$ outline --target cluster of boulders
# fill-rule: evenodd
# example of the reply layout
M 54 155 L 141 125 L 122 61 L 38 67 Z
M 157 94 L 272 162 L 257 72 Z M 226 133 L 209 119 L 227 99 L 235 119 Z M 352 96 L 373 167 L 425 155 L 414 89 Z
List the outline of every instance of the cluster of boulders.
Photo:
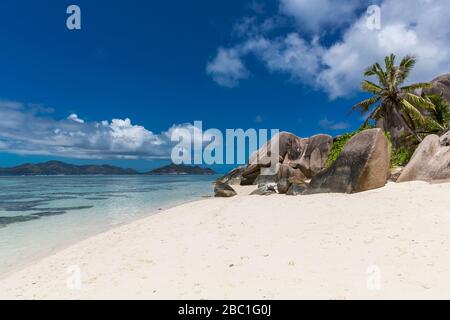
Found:
M 287 132 L 281 133 L 279 137 L 273 137 L 280 142 L 280 153 L 275 160 L 270 154 L 270 144 L 278 142 L 272 140 L 253 155 L 248 165 L 235 169 L 215 182 L 215 195 L 223 197 L 231 197 L 237 194 L 231 185 L 257 185 L 257 189 L 251 193 L 255 195 L 268 195 L 276 193 L 291 195 L 302 195 L 320 193 L 355 193 L 383 187 L 389 181 L 399 182 L 416 181 L 450 181 L 450 131 L 440 136 L 432 134 L 428 136 L 420 143 L 406 167 L 390 168 L 390 149 L 388 141 L 382 130 L 377 128 L 362 131 L 349 140 L 338 157 L 329 167 L 324 167 L 334 141 L 330 136 L 320 135 L 304 139 Z M 257 157 L 264 161 L 256 161 Z
M 350 193 L 368 190 L 384 186 L 389 176 L 390 162 L 390 151 L 388 142 L 381 129 L 371 129 L 359 133 L 350 140 L 334 163 L 326 169 L 326 162 L 330 154 L 334 139 L 328 135 L 321 134 L 306 138 L 301 138 L 289 132 L 282 132 L 274 137 L 250 157 L 248 165 L 233 170 L 215 182 L 215 196 L 231 196 L 236 194 L 231 185 L 255 185 L 259 187 L 251 194 L 258 195 L 267 195 L 275 193 L 295 195 L 330 192 L 337 192 Z M 272 150 L 278 150 L 278 154 L 272 154 Z
M 370 129 L 361 132 L 352 137 L 344 147 L 337 159 L 330 166 L 326 167 L 326 163 L 333 145 L 333 139 L 330 135 L 321 134 L 307 138 L 301 138 L 289 132 L 283 132 L 275 136 L 259 150 L 250 156 L 248 165 L 237 168 L 215 182 L 215 196 L 231 197 L 237 194 L 232 185 L 256 185 L 259 187 L 251 194 L 258 195 L 267 195 L 275 193 L 291 195 L 301 195 L 319 193 L 355 193 L 383 187 L 388 181 L 403 182 L 416 180 L 429 181 L 450 180 L 450 131 L 441 136 L 435 135 L 428 135 L 417 148 L 408 164 L 404 167 L 390 168 L 390 149 L 388 141 L 381 129 Z M 425 94 L 440 94 L 450 103 L 450 73 L 432 80 L 432 88 L 426 89 Z M 272 150 L 279 150 L 278 154 L 274 154 Z M 390 134 L 404 134 L 400 131 Z M 377 125 L 382 128 L 382 123 Z

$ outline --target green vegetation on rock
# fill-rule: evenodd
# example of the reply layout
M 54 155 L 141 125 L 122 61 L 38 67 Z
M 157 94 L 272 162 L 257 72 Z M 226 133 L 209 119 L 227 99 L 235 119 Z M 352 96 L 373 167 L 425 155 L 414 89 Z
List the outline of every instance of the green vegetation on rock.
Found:
M 335 138 L 330 154 L 326 162 L 326 167 L 330 166 L 334 163 L 341 153 L 343 148 L 351 138 L 362 131 L 373 128 L 375 127 L 369 124 L 365 124 L 356 131 L 344 134 Z M 412 156 L 415 150 L 415 146 L 409 147 L 411 148 L 402 147 L 395 149 L 392 144 L 391 139 L 389 132 L 384 132 L 385 135 L 388 141 L 391 152 L 391 166 L 393 167 L 404 166 L 408 163 Z

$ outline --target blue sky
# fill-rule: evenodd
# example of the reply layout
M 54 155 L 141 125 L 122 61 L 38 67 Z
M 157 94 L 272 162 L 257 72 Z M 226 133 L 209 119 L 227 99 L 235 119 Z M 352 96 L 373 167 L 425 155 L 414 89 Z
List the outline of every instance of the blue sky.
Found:
M 361 115 L 347 113 L 353 104 L 367 96 L 358 90 L 363 68 L 392 51 L 400 55 L 411 53 L 418 56 L 419 62 L 413 80 L 430 80 L 441 73 L 449 72 L 447 20 L 444 13 L 450 9 L 447 1 L 431 1 L 434 7 L 417 0 L 415 14 L 409 14 L 409 6 L 392 0 L 379 1 L 285 0 L 259 1 L 228 0 L 218 1 L 121 1 L 3 0 L 0 4 L 0 147 L 0 167 L 52 159 L 62 159 L 76 163 L 112 163 L 144 170 L 167 162 L 167 136 L 172 128 L 185 127 L 200 119 L 205 128 L 278 128 L 305 137 L 321 132 L 335 135 L 357 128 L 361 123 Z M 374 3 L 381 5 L 382 28 L 373 32 L 361 26 L 367 6 Z M 71 3 L 81 7 L 82 30 L 70 31 L 66 28 L 66 9 Z

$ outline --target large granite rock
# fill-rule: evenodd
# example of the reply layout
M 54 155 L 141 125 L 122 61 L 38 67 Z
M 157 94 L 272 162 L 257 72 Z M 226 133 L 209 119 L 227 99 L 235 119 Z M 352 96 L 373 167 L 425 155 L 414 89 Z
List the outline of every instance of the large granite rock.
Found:
M 221 183 L 231 185 L 240 185 L 243 178 L 242 179 L 242 174 L 246 168 L 245 166 L 241 166 L 232 170 L 225 175 L 216 180 L 216 183 Z
M 270 183 L 263 186 L 262 186 L 250 193 L 250 195 L 269 195 L 278 193 L 277 184 L 275 183 Z
M 439 140 L 441 146 L 450 146 L 450 131 L 448 131 L 442 135 Z
M 261 168 L 259 164 L 250 164 L 252 165 L 248 165 L 242 173 L 241 185 L 253 185 L 260 174 L 260 172 Z
M 278 192 L 281 194 L 286 194 L 291 186 L 293 180 L 299 180 L 304 181 L 304 176 L 300 169 L 296 169 L 290 166 L 291 165 L 281 164 L 279 168 L 278 175 L 277 184 Z
M 404 169 L 404 167 L 402 166 L 398 167 L 395 167 L 390 169 L 390 174 L 388 180 L 389 181 L 393 182 L 397 182 L 398 179 L 402 173 Z
M 431 81 L 432 86 L 433 85 L 431 89 L 426 89 L 424 90 L 424 94 L 429 95 L 440 95 L 442 94 L 445 99 L 449 102 L 450 102 L 450 74 L 445 74 L 438 77 Z
M 254 176 L 246 178 L 243 178 L 240 183 L 241 186 L 248 186 L 257 184 L 256 181 L 256 180 L 258 176 L 258 174 L 255 174 Z
M 214 188 L 214 192 L 216 197 L 232 197 L 237 195 L 236 191 L 230 186 L 228 184 L 222 183 L 216 183 Z
M 271 140 L 266 143 L 258 150 L 251 155 L 249 159 L 249 163 L 242 173 L 241 185 L 252 185 L 257 184 L 260 186 L 269 183 L 273 183 L 277 181 L 277 171 L 278 173 L 277 165 L 283 162 L 284 159 L 288 153 L 295 157 L 297 153 L 303 152 L 300 145 L 301 139 L 289 132 L 281 132 L 273 137 Z
M 274 163 L 282 162 L 285 157 L 288 153 L 292 154 L 299 153 L 303 150 L 300 149 L 301 139 L 295 135 L 291 133 L 287 132 L 282 132 L 272 137 L 273 138 L 266 143 L 257 151 L 252 154 L 249 159 L 249 166 L 258 165 L 261 167 L 267 167 Z M 271 151 L 278 152 L 278 156 Z
M 316 174 L 325 168 L 325 164 L 327 160 L 331 150 L 333 142 L 333 138 L 329 135 L 319 134 L 302 140 L 301 145 L 303 148 L 302 152 L 297 159 L 293 159 L 288 154 L 285 159 L 283 163 L 291 165 L 292 167 L 300 169 L 306 178 L 312 178 Z
M 280 163 L 276 163 L 273 167 L 261 167 L 260 172 L 258 176 L 255 181 L 255 184 L 257 184 L 259 188 L 267 184 L 273 183 L 277 184 L 279 177 Z
M 326 161 L 330 153 L 333 141 L 331 136 L 322 134 L 316 135 L 309 138 L 300 138 L 293 134 L 288 132 L 282 132 L 275 136 L 258 150 L 250 156 L 249 164 L 242 174 L 243 179 L 240 185 L 257 184 L 260 186 L 266 183 L 278 183 L 279 178 L 277 165 L 282 164 L 291 167 L 294 171 L 290 170 L 297 176 L 304 180 L 309 179 L 320 171 L 324 169 Z M 272 153 L 272 146 L 278 151 L 278 155 Z M 272 173 L 266 173 L 269 169 Z
M 418 180 L 425 181 L 433 181 L 446 180 L 450 179 L 450 132 L 448 132 L 440 138 L 436 135 L 428 135 L 417 148 L 410 161 L 406 166 L 397 181 L 398 182 L 402 182 Z
M 390 162 L 390 150 L 388 142 L 381 129 L 376 128 L 363 131 L 352 138 L 345 146 L 336 161 L 328 168 L 320 172 L 312 178 L 308 190 L 305 191 L 306 194 L 319 193 L 355 193 L 378 188 L 385 185 L 389 176 Z
M 256 181 L 259 188 L 263 187 L 269 184 L 273 184 L 277 185 L 277 192 L 281 194 L 285 194 L 288 190 L 291 184 L 291 179 L 296 179 L 302 181 L 306 180 L 300 169 L 295 169 L 289 165 L 277 163 L 274 167 L 275 171 L 274 173 L 271 168 L 261 168 L 261 172 Z
M 283 163 L 291 166 L 295 168 L 299 167 L 299 163 L 304 153 L 307 148 L 309 139 L 307 138 L 301 138 L 297 137 L 295 143 L 288 144 L 288 150 L 286 154 L 283 159 Z
M 309 187 L 307 183 L 303 181 L 292 181 L 291 179 L 291 184 L 286 194 L 292 196 L 302 195 L 308 188 Z

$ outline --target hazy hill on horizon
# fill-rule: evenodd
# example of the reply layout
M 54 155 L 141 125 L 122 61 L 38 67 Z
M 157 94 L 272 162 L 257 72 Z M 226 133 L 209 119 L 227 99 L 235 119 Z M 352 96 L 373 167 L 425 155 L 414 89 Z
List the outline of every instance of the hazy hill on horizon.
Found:
M 154 175 L 177 174 L 189 174 L 208 175 L 212 175 L 217 173 L 213 170 L 209 168 L 203 168 L 199 166 L 191 166 L 182 164 L 178 165 L 172 163 L 172 164 L 159 168 L 151 170 L 148 174 Z
M 0 175 L 66 175 L 143 175 L 186 174 L 215 174 L 216 172 L 208 168 L 202 168 L 197 166 L 179 165 L 172 164 L 146 172 L 139 172 L 131 168 L 123 168 L 106 164 L 100 165 L 76 165 L 67 163 L 60 161 L 53 160 L 41 163 L 29 163 L 7 168 L 0 168 Z

